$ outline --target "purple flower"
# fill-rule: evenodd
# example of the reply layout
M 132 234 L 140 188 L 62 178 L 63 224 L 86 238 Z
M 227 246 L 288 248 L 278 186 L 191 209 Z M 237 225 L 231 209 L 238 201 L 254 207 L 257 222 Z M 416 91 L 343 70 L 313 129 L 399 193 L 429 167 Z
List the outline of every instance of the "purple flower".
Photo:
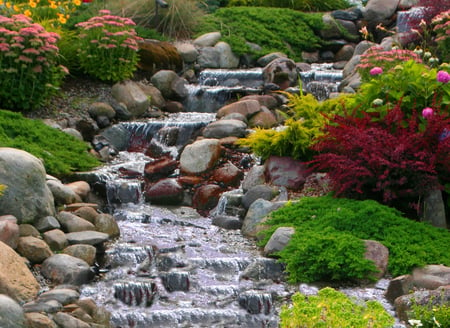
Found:
M 433 116 L 434 112 L 432 108 L 428 107 L 427 107 L 422 110 L 422 116 L 426 119 L 431 118 Z
M 383 73 L 383 69 L 380 67 L 375 67 L 373 68 L 369 71 L 370 75 L 374 76 L 377 75 L 381 74 Z
M 445 71 L 441 71 L 443 70 L 439 71 L 438 70 L 437 77 L 437 81 L 440 82 L 444 83 L 444 84 L 449 82 L 450 80 L 450 74 Z

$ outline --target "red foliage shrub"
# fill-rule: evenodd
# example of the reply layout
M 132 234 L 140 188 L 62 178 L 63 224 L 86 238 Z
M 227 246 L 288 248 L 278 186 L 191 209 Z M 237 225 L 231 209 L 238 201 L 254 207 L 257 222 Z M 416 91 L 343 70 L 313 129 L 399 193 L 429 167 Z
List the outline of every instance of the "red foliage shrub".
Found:
M 310 163 L 315 170 L 327 172 L 332 182 L 336 195 L 352 198 L 374 199 L 391 206 L 404 210 L 399 204 L 415 202 L 430 190 L 437 188 L 450 181 L 450 137 L 444 133 L 450 131 L 450 114 L 436 112 L 433 116 L 425 121 L 415 110 L 410 118 L 405 118 L 398 103 L 395 108 L 391 109 L 386 116 L 378 121 L 374 121 L 371 116 L 367 113 L 361 117 L 348 113 L 330 118 L 330 122 L 326 127 L 326 132 L 313 147 L 318 153 Z

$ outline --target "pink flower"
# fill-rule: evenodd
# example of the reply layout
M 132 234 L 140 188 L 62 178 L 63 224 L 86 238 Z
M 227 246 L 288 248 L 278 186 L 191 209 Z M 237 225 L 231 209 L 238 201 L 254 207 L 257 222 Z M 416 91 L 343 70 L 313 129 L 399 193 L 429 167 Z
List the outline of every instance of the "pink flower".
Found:
M 42 73 L 42 66 L 40 65 L 38 65 L 32 68 L 33 72 L 38 73 Z
M 28 49 L 24 49 L 23 52 L 25 54 L 32 54 L 39 55 L 40 53 L 37 49 L 31 48 L 26 48 Z
M 101 10 L 98 12 L 102 15 L 108 15 L 112 13 L 108 10 L 104 9 L 102 10 Z
M 375 67 L 373 68 L 369 71 L 370 75 L 374 75 L 373 76 L 382 74 L 383 73 L 383 69 L 380 67 Z
M 449 82 L 450 80 L 450 74 L 445 71 L 441 71 L 443 70 L 439 71 L 438 70 L 437 77 L 437 81 L 440 82 L 444 83 L 444 84 Z
M 5 43 L 0 43 L 0 52 L 4 52 L 9 51 L 10 47 L 9 48 L 9 44 Z
M 426 119 L 431 118 L 433 116 L 434 112 L 432 108 L 428 107 L 427 107 L 422 110 L 422 116 Z

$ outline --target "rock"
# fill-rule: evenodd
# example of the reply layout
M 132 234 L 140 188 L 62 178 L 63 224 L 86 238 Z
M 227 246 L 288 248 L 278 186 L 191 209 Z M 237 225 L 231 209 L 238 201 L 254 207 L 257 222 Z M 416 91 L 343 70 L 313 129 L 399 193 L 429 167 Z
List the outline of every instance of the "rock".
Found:
M 418 268 L 413 271 L 413 283 L 416 288 L 436 289 L 441 286 L 450 285 L 450 267 L 442 265 L 428 265 L 423 268 Z
M 249 237 L 256 237 L 257 233 L 259 230 L 258 226 L 264 219 L 268 214 L 277 209 L 284 206 L 285 202 L 277 202 L 273 203 L 269 201 L 262 199 L 258 199 L 252 203 L 244 219 L 243 225 L 241 230 L 243 235 Z
M 179 77 L 174 71 L 168 70 L 161 70 L 154 74 L 151 78 L 151 82 L 154 86 L 160 90 L 164 98 L 167 99 L 177 100 L 184 99 L 187 95 L 187 90 L 186 85 L 188 84 L 187 81 Z
M 68 244 L 67 238 L 65 234 L 62 230 L 58 229 L 54 229 L 52 230 L 46 231 L 43 235 L 44 240 L 49 246 L 53 251 L 60 251 L 69 245 Z
M 184 196 L 184 192 L 183 187 L 174 179 L 168 178 L 162 180 L 145 190 L 144 194 L 146 201 L 147 201 L 153 204 L 168 205 L 179 205 L 182 203 Z
M 348 44 L 349 45 L 345 45 L 336 53 L 335 57 L 335 61 L 347 61 L 351 59 L 353 55 L 354 51 L 354 47 L 352 45 Z
M 98 245 L 108 240 L 109 236 L 106 234 L 101 232 L 93 231 L 83 231 L 81 232 L 77 232 L 67 233 L 66 236 L 68 240 L 70 245 L 79 244 Z
M 239 295 L 238 300 L 239 305 L 246 310 L 251 314 L 258 314 L 262 313 L 268 315 L 272 310 L 273 305 L 272 294 L 270 293 L 266 293 L 258 291 L 245 291 Z
M 204 47 L 200 49 L 200 51 L 199 55 L 197 59 L 198 64 L 202 69 L 207 68 L 220 68 L 220 54 L 219 49 L 218 49 L 214 47 Z
M 347 62 L 343 69 L 343 79 L 345 79 L 351 76 L 356 73 L 357 66 L 360 62 L 361 55 L 356 55 L 354 54 L 352 58 Z
M 193 198 L 193 207 L 199 210 L 210 210 L 214 208 L 217 204 L 219 200 L 220 196 L 224 190 L 219 186 L 215 184 L 208 184 L 200 187 L 195 191 Z
M 242 171 L 233 164 L 231 162 L 227 162 L 221 167 L 213 171 L 211 178 L 214 182 L 223 183 L 227 187 L 239 187 L 241 180 L 244 175 L 243 171 Z
M 244 179 L 242 183 L 242 188 L 245 194 L 249 189 L 250 189 L 255 186 L 264 184 L 265 182 L 265 169 L 264 165 L 256 165 L 251 167 Z
M 214 47 L 218 50 L 219 54 L 219 67 L 223 69 L 227 69 L 238 68 L 239 64 L 239 57 L 238 57 L 233 53 L 231 48 L 229 44 L 225 42 L 218 42 Z
M 0 240 L 0 256 L 1 260 L 0 271 L 0 295 L 5 294 L 17 301 L 22 303 L 32 300 L 37 294 L 39 292 L 40 286 L 36 279 L 31 272 L 25 263 L 24 259 L 17 254 L 14 250 L 2 242 Z M 0 312 L 2 308 L 0 305 Z
M 61 328 L 91 328 L 91 326 L 87 323 L 68 314 L 63 312 L 59 312 L 54 315 L 54 320 L 58 325 Z
M 91 190 L 89 183 L 85 181 L 75 181 L 70 183 L 66 184 L 66 187 L 70 188 L 76 194 L 85 202 L 88 198 L 89 194 Z
M 44 302 L 40 302 L 37 300 L 25 304 L 24 303 L 23 308 L 26 313 L 35 312 L 46 313 L 50 314 L 55 313 L 62 310 L 63 307 L 62 304 L 55 300 L 51 300 Z
M 181 171 L 187 174 L 199 174 L 211 169 L 216 164 L 220 157 L 222 152 L 219 141 L 216 139 L 203 139 L 186 146 L 181 154 L 180 159 L 180 167 Z M 197 154 L 202 154 L 201 158 Z
M 29 260 L 30 262 L 35 263 L 42 263 L 44 260 L 53 255 L 53 253 L 47 243 L 40 239 L 30 236 L 26 237 L 20 237 L 17 249 L 18 253 Z
M 362 11 L 364 20 L 366 20 L 371 27 L 375 27 L 376 24 L 382 23 L 386 24 L 391 18 L 394 14 L 398 7 L 400 0 L 370 0 L 366 5 Z
M 274 114 L 270 111 L 268 109 L 264 110 L 264 107 L 262 107 L 262 111 L 259 112 L 250 118 L 248 126 L 252 128 L 258 128 L 256 127 L 267 129 L 271 128 L 277 125 L 278 121 Z
M 265 246 L 263 251 L 264 255 L 269 256 L 284 249 L 288 244 L 291 239 L 292 235 L 295 233 L 295 229 L 291 227 L 278 227 L 275 231 Z
M 94 102 L 89 105 L 88 110 L 89 115 L 94 119 L 104 116 L 111 120 L 115 117 L 116 113 L 113 107 L 107 103 L 103 102 Z
M 264 184 L 260 185 L 257 185 L 249 189 L 244 195 L 242 199 L 242 204 L 246 210 L 247 209 L 251 206 L 252 203 L 258 199 L 273 200 L 279 192 L 278 190 L 268 185 Z
M 445 206 L 443 199 L 441 190 L 433 190 L 428 192 L 424 199 L 424 203 L 423 216 L 422 221 L 428 222 L 432 224 L 433 226 L 446 229 L 447 227 L 446 219 Z
M 183 104 L 177 101 L 167 101 L 163 109 L 164 109 L 165 112 L 172 113 L 179 113 L 184 111 L 184 109 Z
M 73 213 L 74 214 L 88 221 L 93 224 L 95 223 L 95 221 L 96 217 L 100 214 L 93 208 L 88 206 L 84 206 L 75 210 Z
M 180 71 L 183 67 L 183 62 L 181 57 L 175 46 L 172 43 L 168 42 L 150 39 L 145 39 L 139 43 L 139 54 L 140 58 L 139 67 L 142 70 L 147 71 L 153 74 L 157 71 L 163 69 L 170 69 L 176 71 Z
M 63 132 L 74 137 L 75 138 L 81 141 L 84 141 L 82 134 L 77 130 L 74 128 L 66 128 L 62 129 Z
M 375 264 L 376 268 L 379 272 L 372 275 L 377 279 L 382 278 L 385 274 L 387 270 L 388 263 L 389 257 L 389 251 L 387 247 L 376 241 L 370 240 L 364 240 L 366 250 L 365 254 L 365 258 L 372 261 Z
M 219 216 L 214 216 L 212 220 L 212 224 L 219 227 L 229 230 L 236 230 L 241 229 L 242 225 L 242 221 L 237 217 L 233 216 L 221 215 L 217 215 Z
M 298 160 L 295 160 L 289 157 L 271 156 L 265 163 L 265 170 L 266 180 L 277 186 L 282 186 L 292 190 L 300 190 L 305 182 L 307 177 L 310 173 L 304 163 Z
M 45 278 L 49 279 L 56 284 L 66 284 L 81 285 L 90 281 L 94 275 L 90 268 L 90 266 L 84 261 L 66 254 L 57 254 L 48 258 L 42 263 L 41 272 Z
M 166 101 L 163 96 L 160 90 L 154 86 L 152 85 L 148 85 L 141 82 L 139 82 L 138 85 L 147 96 L 150 100 L 150 104 L 155 107 L 160 108 L 160 109 L 165 107 L 166 105 Z
M 447 306 L 450 302 L 450 285 L 442 286 L 435 290 L 423 290 L 414 292 L 414 293 L 398 297 L 394 303 L 397 316 L 401 321 L 407 322 L 409 318 L 409 313 L 411 313 L 411 305 L 416 304 L 419 306 L 429 306 L 431 303 L 433 307 L 437 307 L 445 305 Z
M 74 203 L 81 202 L 81 198 L 70 188 L 64 185 L 61 181 L 57 180 L 48 180 L 47 185 L 52 193 L 55 201 L 56 206 L 57 205 L 62 205 Z
M 96 231 L 108 234 L 109 238 L 115 238 L 120 236 L 120 230 L 118 225 L 116 221 L 112 215 L 108 214 L 100 214 L 96 217 L 95 221 L 95 225 Z
M 65 211 L 61 211 L 58 215 L 59 222 L 60 222 L 62 227 L 65 232 L 77 232 L 91 230 L 96 230 L 95 226 L 90 222 L 70 212 Z
M 187 42 L 175 42 L 174 46 L 175 46 L 181 57 L 185 63 L 194 63 L 197 59 L 199 53 L 195 46 L 191 43 Z
M 25 321 L 25 316 L 23 311 L 19 304 L 17 304 L 14 300 L 9 297 L 5 295 L 0 295 L 0 322 L 2 328 L 26 328 Z
M 282 281 L 284 277 L 285 266 L 281 263 L 274 259 L 261 258 L 253 261 L 252 263 L 248 265 L 242 273 L 239 279 L 248 279 L 258 281 L 269 279 L 276 281 Z
M 75 245 L 71 245 L 64 249 L 62 253 L 65 254 L 78 258 L 84 261 L 91 266 L 95 264 L 97 251 L 96 247 L 95 247 L 91 245 L 82 244 L 79 244 Z
M 25 313 L 25 317 L 27 322 L 27 328 L 58 328 L 55 322 L 47 316 L 41 313 L 33 312 L 31 313 Z
M 156 181 L 162 178 L 166 177 L 174 172 L 178 165 L 177 161 L 169 157 L 162 157 L 150 162 L 146 163 L 144 169 L 144 176 L 150 181 Z
M 9 246 L 14 249 L 17 247 L 20 234 L 20 230 L 15 217 L 11 215 L 4 215 L 0 217 L 0 241 L 3 242 Z
M 99 130 L 99 128 L 96 122 L 90 118 L 86 118 L 88 119 L 81 119 L 77 121 L 75 126 L 78 131 L 80 132 L 83 137 L 84 140 L 89 142 L 93 140 L 94 137 Z
M 219 119 L 223 118 L 223 117 L 232 113 L 241 113 L 244 117 L 248 118 L 260 111 L 260 105 L 259 101 L 252 99 L 243 100 L 232 103 L 224 106 L 218 110 L 216 117 Z
M 171 292 L 176 291 L 189 291 L 190 285 L 190 283 L 189 272 L 185 272 L 171 271 L 173 272 L 162 273 L 160 276 L 162 280 L 163 284 L 167 291 Z
M 277 98 L 272 95 L 247 95 L 239 100 L 239 102 L 242 102 L 248 100 L 257 100 L 261 107 L 262 106 L 266 107 L 269 109 L 274 109 L 278 107 L 280 105 L 277 99 Z
M 61 227 L 59 221 L 53 216 L 46 216 L 39 219 L 38 219 L 34 226 L 40 233 L 55 229 L 59 229 Z
M 29 224 L 21 224 L 19 227 L 19 231 L 20 237 L 32 236 L 35 237 L 40 238 L 40 232 L 33 226 Z
M 411 275 L 404 275 L 396 277 L 390 281 L 387 289 L 385 293 L 385 296 L 388 301 L 392 304 L 394 303 L 395 299 L 403 295 L 409 294 L 413 287 L 413 279 Z
M 8 186 L 0 200 L 0 215 L 9 214 L 15 216 L 18 220 L 18 224 L 23 223 L 32 223 L 41 217 L 55 214 L 54 201 L 53 196 L 46 184 L 46 174 L 45 169 L 41 161 L 32 155 L 22 150 L 0 147 L 0 184 Z
M 283 53 L 279 52 L 273 52 L 275 53 L 270 53 L 261 57 L 257 60 L 258 65 L 262 67 L 264 67 L 273 61 L 277 59 L 283 58 L 287 58 L 287 55 Z
M 328 13 L 327 13 L 323 15 L 322 14 L 322 19 L 324 27 L 320 31 L 320 35 L 324 40 L 338 39 L 342 37 L 341 28 L 342 28 L 338 22 L 333 18 L 333 16 Z
M 210 47 L 215 45 L 220 39 L 222 37 L 220 32 L 211 32 L 202 35 L 196 38 L 193 42 L 195 46 L 200 47 Z
M 147 110 L 149 108 L 150 102 L 146 94 L 142 90 L 137 83 L 129 80 L 115 83 L 111 90 L 111 95 L 115 98 L 117 102 L 125 104 L 129 112 L 135 117 L 139 117 L 143 115 Z
M 124 126 L 120 125 L 115 125 L 106 129 L 101 132 L 101 136 L 105 139 L 101 141 L 104 146 L 110 145 L 115 149 L 119 151 L 127 150 L 130 142 L 131 134 Z
M 289 58 L 285 58 L 281 57 L 273 60 L 263 68 L 263 79 L 265 83 L 274 83 L 275 76 L 280 73 L 285 73 L 289 79 L 290 85 L 296 85 L 298 78 L 298 74 L 295 62 Z
M 45 302 L 51 300 L 55 300 L 59 302 L 60 304 L 65 305 L 70 304 L 75 302 L 79 299 L 80 295 L 76 290 L 68 288 L 56 288 L 49 291 L 43 293 L 39 295 L 38 300 L 38 301 L 43 302 Z
M 247 135 L 247 125 L 243 122 L 239 120 L 229 119 L 231 120 L 220 119 L 222 120 L 215 121 L 209 124 L 204 128 L 203 133 L 204 138 L 214 138 L 218 139 L 228 137 L 230 136 L 243 137 Z

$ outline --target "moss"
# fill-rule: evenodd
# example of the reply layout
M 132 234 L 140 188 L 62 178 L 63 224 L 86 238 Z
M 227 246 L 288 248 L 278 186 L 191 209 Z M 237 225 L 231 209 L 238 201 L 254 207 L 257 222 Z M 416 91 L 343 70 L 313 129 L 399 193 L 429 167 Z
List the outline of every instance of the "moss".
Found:
M 26 151 L 43 160 L 44 165 L 47 173 L 57 176 L 61 176 L 76 171 L 88 170 L 100 164 L 98 160 L 88 153 L 88 144 L 78 140 L 72 136 L 53 128 L 47 126 L 39 120 L 33 120 L 24 118 L 21 114 L 11 112 L 4 110 L 0 110 L 0 146 L 20 149 Z
M 259 56 L 278 51 L 284 52 L 290 58 L 297 60 L 301 60 L 301 51 L 312 51 L 321 47 L 322 43 L 321 39 L 318 35 L 319 30 L 323 27 L 322 14 L 304 13 L 289 9 L 279 8 L 247 7 L 220 8 L 213 14 L 205 15 L 196 29 L 196 35 L 200 35 L 212 31 L 220 31 L 222 35 L 222 40 L 229 43 L 234 53 L 241 55 L 247 53 L 252 53 L 246 42 L 255 43 L 262 47 L 262 52 L 253 52 L 254 56 Z
M 266 243 L 276 228 L 283 226 L 291 226 L 296 228 L 296 232 L 286 249 L 279 253 L 280 260 L 286 263 L 292 281 L 341 280 L 359 278 L 362 274 L 370 276 L 371 269 L 363 259 L 364 247 L 358 240 L 376 240 L 385 245 L 389 250 L 389 258 L 388 271 L 395 276 L 410 273 L 414 268 L 437 263 L 450 266 L 450 254 L 447 249 L 450 242 L 450 234 L 447 230 L 434 227 L 428 224 L 414 221 L 404 218 L 400 212 L 371 200 L 360 201 L 328 196 L 322 197 L 305 197 L 272 213 L 271 218 L 265 223 L 270 227 L 261 233 L 263 237 L 262 246 Z

